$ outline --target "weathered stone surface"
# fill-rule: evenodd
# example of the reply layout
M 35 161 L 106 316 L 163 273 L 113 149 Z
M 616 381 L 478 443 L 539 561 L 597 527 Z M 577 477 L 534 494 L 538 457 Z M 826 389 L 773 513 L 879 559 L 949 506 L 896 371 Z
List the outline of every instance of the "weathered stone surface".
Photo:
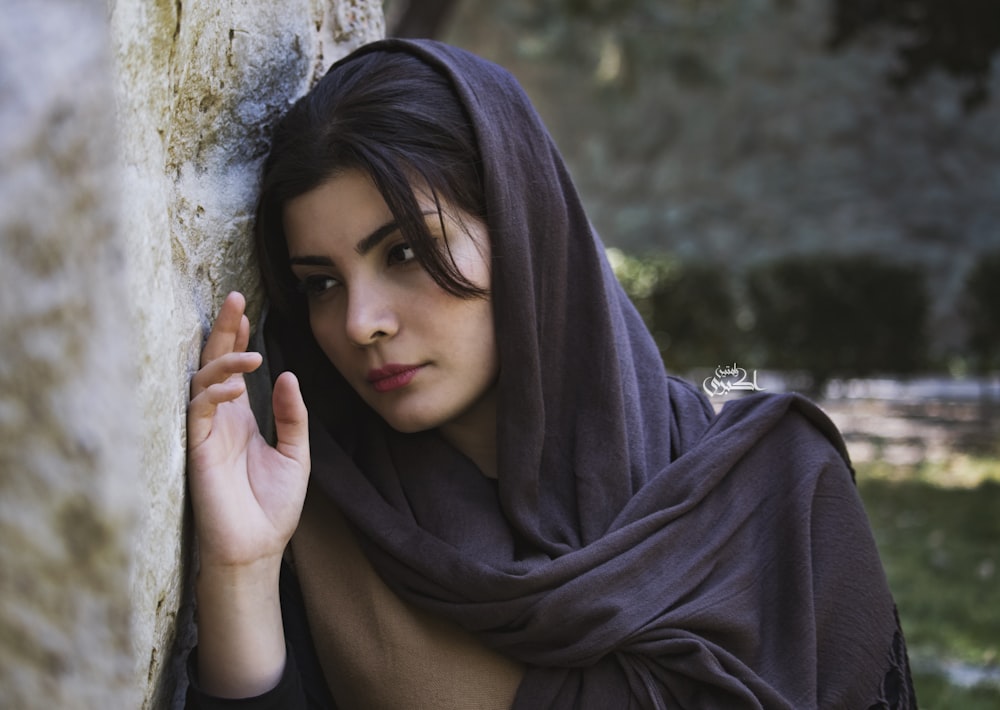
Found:
M 0 301 L 0 676 L 0 708 L 134 708 L 137 697 L 129 635 L 129 569 L 137 507 L 133 350 L 130 346 L 123 241 L 116 227 L 116 181 L 113 97 L 104 6 L 94 2 L 9 0 L 3 4 L 4 31 L 0 37 Z
M 224 293 L 239 288 L 259 302 L 248 233 L 258 177 L 271 123 L 335 58 L 383 33 L 381 5 L 374 0 L 267 0 L 182 3 L 175 0 L 6 0 L 0 43 L 0 278 L 0 541 L 0 708 L 156 708 L 179 707 L 185 683 L 179 660 L 193 641 L 188 580 L 190 545 L 185 496 L 185 412 L 189 376 L 196 367 L 203 333 Z
M 142 519 L 133 577 L 133 629 L 138 677 L 150 686 L 143 707 L 165 707 L 179 704 L 184 685 L 178 662 L 193 642 L 189 596 L 186 592 L 189 529 L 185 523 L 184 424 L 188 378 L 197 365 L 202 337 L 219 302 L 229 290 L 242 289 L 256 309 L 257 291 L 249 235 L 259 167 L 268 147 L 268 127 L 339 55 L 384 33 L 381 6 L 373 0 L 290 0 L 286 2 L 229 0 L 207 3 L 182 3 L 171 0 L 118 0 L 112 6 L 111 25 L 118 66 L 118 99 L 123 160 L 122 227 L 127 237 L 132 311 L 137 328 L 141 457 L 138 481 L 149 506 Z

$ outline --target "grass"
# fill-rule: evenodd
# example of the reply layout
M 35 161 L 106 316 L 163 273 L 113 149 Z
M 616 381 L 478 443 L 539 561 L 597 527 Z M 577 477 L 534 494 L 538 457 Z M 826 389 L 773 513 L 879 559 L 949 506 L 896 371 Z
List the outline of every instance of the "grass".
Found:
M 909 648 L 918 700 L 922 709 L 955 708 L 971 709 L 1000 707 L 1000 460 L 957 456 L 947 461 L 899 467 L 880 462 L 857 465 L 858 486 L 864 499 L 897 604 Z M 958 674 L 947 675 L 945 667 L 971 671 L 975 684 L 964 683 Z

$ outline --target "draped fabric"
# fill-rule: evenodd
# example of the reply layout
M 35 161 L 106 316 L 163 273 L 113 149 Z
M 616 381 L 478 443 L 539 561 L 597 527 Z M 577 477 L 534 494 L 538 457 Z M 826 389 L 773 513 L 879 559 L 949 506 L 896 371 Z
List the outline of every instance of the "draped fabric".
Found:
M 405 435 L 390 431 L 359 399 L 293 324 L 270 318 L 267 335 L 273 370 L 293 369 L 301 379 L 311 417 L 312 495 L 326 495 L 342 511 L 374 569 L 402 600 L 464 628 L 489 647 L 528 666 L 515 701 L 516 708 L 707 708 L 909 707 L 912 702 L 906 658 L 891 598 L 841 439 L 822 411 L 798 395 L 754 395 L 726 405 L 718 415 L 698 389 L 665 373 L 657 348 L 611 271 L 556 148 L 518 84 L 505 70 L 463 51 L 428 41 L 381 40 L 341 61 L 369 52 L 409 52 L 448 77 L 472 124 L 482 156 L 493 264 L 492 297 L 501 366 L 498 386 L 498 479 L 489 479 L 433 432 Z

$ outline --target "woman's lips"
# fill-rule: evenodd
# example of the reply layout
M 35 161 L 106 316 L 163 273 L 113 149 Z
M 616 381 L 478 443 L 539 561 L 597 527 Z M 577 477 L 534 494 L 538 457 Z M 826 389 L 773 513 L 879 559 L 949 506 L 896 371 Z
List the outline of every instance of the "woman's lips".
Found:
M 410 382 L 424 365 L 409 365 L 389 364 L 383 367 L 370 370 L 366 377 L 376 391 L 382 393 L 391 391 L 406 386 Z

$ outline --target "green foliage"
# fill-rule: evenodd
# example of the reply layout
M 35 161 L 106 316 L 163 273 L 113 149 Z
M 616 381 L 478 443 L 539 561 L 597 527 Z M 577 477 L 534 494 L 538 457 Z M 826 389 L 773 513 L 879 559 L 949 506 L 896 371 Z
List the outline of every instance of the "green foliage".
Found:
M 676 371 L 712 367 L 737 357 L 738 343 L 741 335 L 736 325 L 736 310 L 730 288 L 730 276 L 721 267 L 705 263 L 684 263 L 665 257 L 640 258 L 629 257 L 616 250 L 609 250 L 609 257 L 617 275 L 653 334 L 668 369 Z
M 634 257 L 613 248 L 607 253 L 617 275 L 656 339 L 667 367 L 675 372 L 710 367 L 733 360 L 747 361 L 758 367 L 809 374 L 815 390 L 831 378 L 913 374 L 929 366 L 927 325 L 929 302 L 923 269 L 868 255 L 841 256 L 829 255 L 792 256 L 761 263 L 742 275 L 729 273 L 724 267 L 704 262 L 684 262 L 669 256 Z M 995 363 L 1000 354 L 1000 255 L 981 261 L 969 278 L 968 299 L 975 351 L 982 363 Z M 737 302 L 735 292 L 745 293 L 746 303 Z
M 1000 701 L 1000 690 L 988 685 L 978 685 L 971 687 L 963 687 L 949 682 L 948 678 L 939 674 L 914 672 L 913 681 L 920 710 L 996 710 Z
M 906 374 L 914 372 L 926 364 L 927 347 L 925 325 L 929 305 L 922 272 L 916 268 L 888 262 L 876 257 L 857 255 L 853 256 L 793 256 L 760 265 L 747 274 L 747 293 L 756 321 L 752 342 L 766 367 L 810 372 L 817 386 L 833 376 L 865 376 L 880 373 Z
M 903 90 L 913 85 L 935 70 L 941 70 L 970 83 L 962 102 L 967 109 L 977 108 L 988 102 L 993 60 L 1000 48 L 1000 5 L 994 0 L 896 0 L 892 2 L 874 2 L 870 0 L 833 0 L 831 48 L 837 49 L 874 28 L 890 28 L 899 31 L 898 62 L 888 79 L 893 86 Z
M 1000 659 L 1000 559 L 995 541 L 1000 538 L 1000 519 L 995 512 L 1000 508 L 1000 462 L 993 460 L 976 488 L 947 488 L 938 483 L 955 478 L 945 465 L 922 464 L 922 471 L 912 471 L 878 462 L 857 465 L 858 485 L 868 513 L 899 612 L 915 672 L 914 681 L 921 708 L 995 708 L 1000 697 L 1000 686 L 988 683 L 970 688 L 958 687 L 941 674 L 944 662 L 959 662 L 971 668 L 995 670 Z
M 981 372 L 1000 367 L 1000 250 L 981 257 L 967 274 L 963 297 L 963 309 L 968 328 L 968 347 L 974 364 Z

